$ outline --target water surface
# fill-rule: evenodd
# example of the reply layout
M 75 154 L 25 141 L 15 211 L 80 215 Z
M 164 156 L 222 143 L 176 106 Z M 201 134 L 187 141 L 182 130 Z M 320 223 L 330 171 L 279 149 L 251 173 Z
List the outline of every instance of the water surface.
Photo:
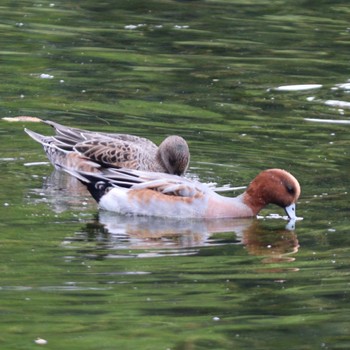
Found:
M 72 126 L 95 130 L 126 132 L 147 137 L 158 143 L 168 134 L 179 134 L 187 139 L 191 149 L 191 164 L 188 176 L 235 186 L 246 185 L 262 169 L 276 167 L 287 169 L 299 179 L 303 189 L 296 213 L 302 218 L 293 229 L 288 228 L 281 209 L 270 206 L 256 219 L 205 222 L 123 217 L 99 211 L 93 200 L 66 175 L 57 174 L 50 165 L 30 163 L 47 161 L 41 148 L 23 133 L 24 126 L 49 135 L 50 128 L 41 124 L 0 122 L 0 165 L 1 169 L 0 216 L 1 237 L 0 344 L 3 349 L 29 349 L 38 347 L 37 338 L 47 341 L 46 348 L 55 349 L 346 349 L 350 347 L 349 262 L 349 179 L 348 172 L 349 144 L 349 8 L 346 1 L 153 1 L 55 2 L 2 1 L 0 13 L 1 57 L 0 113 L 2 118 L 23 115 L 36 116 Z

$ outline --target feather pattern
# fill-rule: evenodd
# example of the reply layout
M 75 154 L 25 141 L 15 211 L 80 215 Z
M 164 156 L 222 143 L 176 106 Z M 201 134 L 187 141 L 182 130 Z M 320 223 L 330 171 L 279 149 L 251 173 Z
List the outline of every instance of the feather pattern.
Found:
M 25 128 L 26 133 L 36 141 L 41 143 L 51 163 L 56 166 L 59 165 L 74 169 L 79 169 L 86 168 L 86 164 L 81 164 L 88 160 L 99 163 L 102 167 L 119 167 L 180 175 L 184 174 L 188 167 L 190 158 L 189 148 L 186 141 L 181 137 L 176 135 L 168 136 L 158 147 L 151 141 L 145 138 L 126 134 L 118 134 L 89 131 L 75 128 L 67 127 L 51 121 L 42 121 L 54 128 L 56 134 L 52 136 L 45 136 Z M 98 167 L 94 167 L 93 171 Z

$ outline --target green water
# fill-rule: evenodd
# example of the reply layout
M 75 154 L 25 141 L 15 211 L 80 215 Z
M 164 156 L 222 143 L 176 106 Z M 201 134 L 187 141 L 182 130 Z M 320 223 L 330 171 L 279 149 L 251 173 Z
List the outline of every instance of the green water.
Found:
M 147 137 L 158 143 L 168 134 L 179 134 L 187 139 L 191 150 L 191 164 L 188 176 L 220 184 L 245 185 L 263 168 L 280 167 L 291 171 L 300 181 L 303 190 L 297 208 L 299 219 L 294 230 L 288 230 L 281 209 L 272 206 L 265 209 L 257 219 L 204 222 L 122 217 L 99 211 L 90 196 L 67 176 L 54 172 L 50 165 L 29 165 L 46 159 L 41 147 L 23 133 L 24 126 L 49 135 L 51 130 L 45 125 L 0 121 L 0 273 L 0 349 L 7 349 L 137 349 L 163 350 L 246 349 L 350 349 L 350 268 L 349 169 L 350 123 L 349 6 L 347 1 L 263 1 L 103 1 L 50 2 L 44 1 L 2 1 L 0 5 L 0 118 L 29 115 L 53 120 L 67 125 L 95 130 L 126 132 Z M 35 344 L 37 337 L 46 340 L 46 345 Z

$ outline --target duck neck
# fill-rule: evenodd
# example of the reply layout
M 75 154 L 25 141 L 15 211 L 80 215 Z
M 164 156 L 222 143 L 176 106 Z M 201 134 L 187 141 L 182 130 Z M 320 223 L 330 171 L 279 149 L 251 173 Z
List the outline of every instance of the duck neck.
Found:
M 171 173 L 169 167 L 169 163 L 168 165 L 164 159 L 163 159 L 162 155 L 162 151 L 158 148 L 156 155 L 156 161 L 157 159 L 156 166 L 157 170 L 155 171 L 160 172 Z
M 244 193 L 238 196 L 233 198 L 222 196 L 216 193 L 215 194 L 210 201 L 209 208 L 209 217 L 222 217 L 220 218 L 229 217 L 233 218 L 244 217 L 251 217 L 256 215 L 256 212 L 251 209 L 250 206 L 245 203 L 244 198 Z
M 242 202 L 252 210 L 253 214 L 253 215 L 257 215 L 267 204 L 265 199 L 263 195 L 257 196 L 256 196 L 254 192 L 249 191 L 249 187 L 248 190 L 241 195 L 242 199 Z

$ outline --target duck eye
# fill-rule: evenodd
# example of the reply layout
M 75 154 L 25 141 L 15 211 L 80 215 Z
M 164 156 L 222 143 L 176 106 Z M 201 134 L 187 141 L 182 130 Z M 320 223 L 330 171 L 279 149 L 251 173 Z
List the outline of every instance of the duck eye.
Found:
M 286 186 L 288 193 L 292 194 L 293 195 L 295 194 L 295 190 L 294 186 L 293 186 L 290 184 L 286 184 Z

